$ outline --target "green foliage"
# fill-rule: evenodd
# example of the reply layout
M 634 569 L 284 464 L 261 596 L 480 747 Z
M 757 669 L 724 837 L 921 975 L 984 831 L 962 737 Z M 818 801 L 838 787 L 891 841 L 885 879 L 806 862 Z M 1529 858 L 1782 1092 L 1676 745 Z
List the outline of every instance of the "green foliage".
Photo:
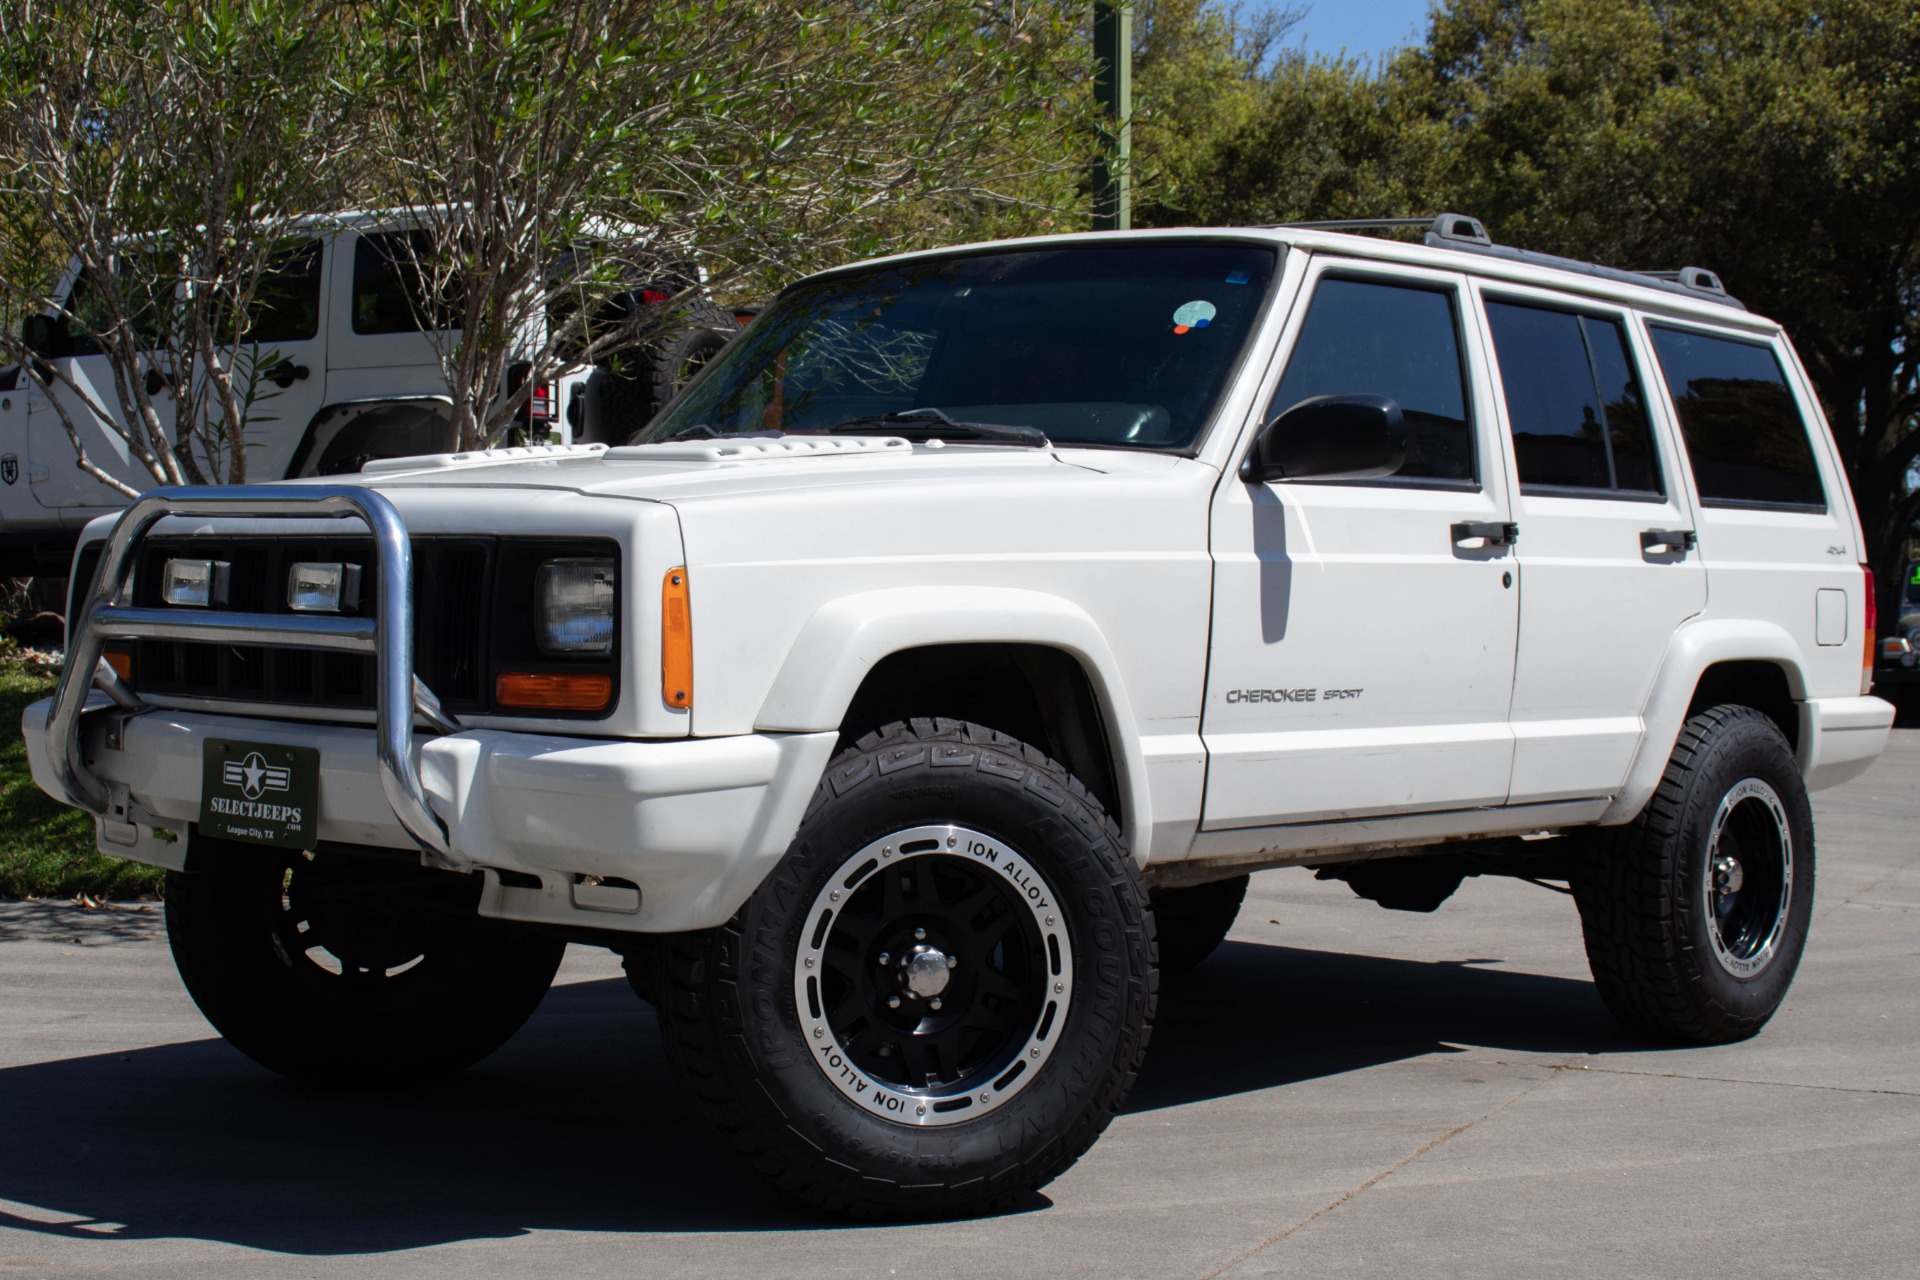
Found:
M 1709 267 L 1744 301 L 1788 326 L 1818 388 L 1852 481 L 1874 563 L 1889 574 L 1905 559 L 1903 544 L 1920 513 L 1908 476 L 1920 454 L 1920 30 L 1920 0 L 1447 0 L 1435 8 L 1426 42 L 1376 69 L 1336 60 L 1282 60 L 1264 82 L 1257 108 L 1232 107 L 1230 128 L 1195 125 L 1182 220 L 1229 223 L 1462 212 L 1479 215 L 1499 242 L 1631 268 Z
M 79 893 L 98 898 L 128 898 L 159 893 L 164 873 L 154 868 L 97 853 L 92 818 L 80 811 L 54 802 L 31 780 L 23 740 L 16 731 L 0 736 L 0 897 L 36 897 L 69 898 Z M 51 693 L 55 680 L 15 655 L 0 656 L 0 721 L 15 727 L 28 704 Z

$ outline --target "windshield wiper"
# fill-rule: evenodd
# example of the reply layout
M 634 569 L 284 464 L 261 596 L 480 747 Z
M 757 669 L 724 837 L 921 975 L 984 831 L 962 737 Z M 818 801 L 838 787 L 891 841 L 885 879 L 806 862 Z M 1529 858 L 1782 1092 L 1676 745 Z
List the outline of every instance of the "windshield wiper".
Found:
M 925 407 L 901 411 L 855 417 L 824 429 L 826 434 L 852 434 L 878 425 L 892 428 L 891 434 L 924 438 L 962 438 L 1050 448 L 1051 442 L 1042 430 L 1026 425 L 957 421 L 938 408 Z

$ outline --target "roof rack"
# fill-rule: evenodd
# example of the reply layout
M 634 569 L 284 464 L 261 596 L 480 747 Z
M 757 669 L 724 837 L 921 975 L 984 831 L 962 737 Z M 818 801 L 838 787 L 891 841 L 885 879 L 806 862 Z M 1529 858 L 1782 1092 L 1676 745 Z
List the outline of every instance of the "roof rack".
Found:
M 1704 268 L 1690 266 L 1671 271 L 1633 271 L 1603 266 L 1564 257 L 1494 244 L 1481 221 L 1468 215 L 1448 212 L 1429 217 L 1417 217 L 1270 223 L 1276 228 L 1339 231 L 1356 231 L 1426 229 L 1422 242 L 1431 247 L 1454 249 L 1581 274 L 1612 281 L 1640 285 L 1697 298 L 1703 298 L 1745 311 L 1745 305 L 1730 295 L 1717 274 Z

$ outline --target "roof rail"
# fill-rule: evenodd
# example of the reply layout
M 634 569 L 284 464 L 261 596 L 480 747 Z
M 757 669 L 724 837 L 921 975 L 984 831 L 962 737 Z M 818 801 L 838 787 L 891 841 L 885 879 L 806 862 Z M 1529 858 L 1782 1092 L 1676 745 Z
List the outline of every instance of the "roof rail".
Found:
M 1273 225 L 1293 228 L 1347 231 L 1426 228 L 1425 243 L 1437 247 L 1458 242 L 1491 247 L 1493 242 L 1481 222 L 1471 216 L 1453 213 L 1444 213 L 1429 217 L 1418 217 L 1292 222 Z
M 1267 225 L 1281 229 L 1350 231 L 1425 229 L 1424 243 L 1430 247 L 1460 250 L 1627 283 L 1642 285 L 1692 297 L 1708 299 L 1744 311 L 1746 307 L 1728 293 L 1718 275 L 1704 268 L 1690 266 L 1674 271 L 1636 271 L 1619 269 L 1494 243 L 1478 218 L 1450 212 L 1428 217 L 1415 217 L 1287 222 Z

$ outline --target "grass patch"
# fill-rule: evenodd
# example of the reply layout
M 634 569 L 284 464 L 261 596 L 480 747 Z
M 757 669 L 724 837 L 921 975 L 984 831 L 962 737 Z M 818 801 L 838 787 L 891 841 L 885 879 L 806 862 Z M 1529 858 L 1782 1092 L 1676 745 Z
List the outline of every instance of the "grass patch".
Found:
M 30 703 L 51 693 L 57 680 L 36 664 L 14 654 L 0 654 L 0 897 L 71 898 L 82 894 L 95 898 L 131 898 L 158 894 L 165 878 L 162 869 L 100 854 L 95 848 L 93 819 L 87 814 L 52 800 L 33 783 L 19 726 L 23 712 Z

